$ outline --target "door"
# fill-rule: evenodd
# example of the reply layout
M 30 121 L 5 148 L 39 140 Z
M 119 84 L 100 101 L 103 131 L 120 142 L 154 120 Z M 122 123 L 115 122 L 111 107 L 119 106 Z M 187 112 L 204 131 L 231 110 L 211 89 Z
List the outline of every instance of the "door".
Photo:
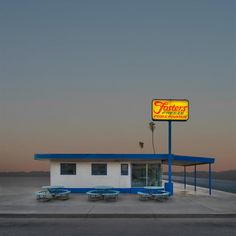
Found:
M 131 182 L 131 186 L 134 187 L 154 186 L 162 186 L 162 173 L 161 164 L 132 164 L 131 168 L 132 168 Z
M 161 170 L 161 164 L 148 164 L 148 171 L 147 186 L 161 186 L 162 184 L 161 178 L 162 180 L 161 175 L 162 175 Z
M 132 169 L 131 186 L 134 187 L 141 187 L 146 186 L 146 177 L 147 179 L 146 172 L 147 174 L 146 168 L 146 164 L 132 164 Z

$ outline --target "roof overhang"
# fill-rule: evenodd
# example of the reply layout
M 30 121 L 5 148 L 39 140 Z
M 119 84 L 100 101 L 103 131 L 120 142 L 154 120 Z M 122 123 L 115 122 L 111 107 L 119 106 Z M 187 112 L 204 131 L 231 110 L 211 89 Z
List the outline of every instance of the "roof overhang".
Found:
M 160 162 L 164 164 L 168 164 L 168 159 L 169 155 L 167 154 L 64 154 L 60 153 L 62 154 L 35 154 L 34 157 L 35 160 L 48 160 L 79 161 L 134 161 L 156 161 Z M 188 166 L 206 164 L 210 164 L 214 163 L 214 158 L 206 157 L 196 157 L 192 156 L 176 155 L 171 155 L 172 164 L 174 165 L 181 166 Z

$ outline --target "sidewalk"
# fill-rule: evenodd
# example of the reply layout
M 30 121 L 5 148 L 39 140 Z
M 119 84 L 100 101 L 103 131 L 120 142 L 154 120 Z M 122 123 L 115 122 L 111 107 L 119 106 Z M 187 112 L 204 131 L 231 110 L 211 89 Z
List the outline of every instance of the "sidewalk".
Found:
M 22 186 L 17 186 L 18 192 L 13 189 L 0 188 L 0 217 L 50 217 L 54 218 L 73 217 L 115 217 L 119 218 L 132 217 L 158 218 L 185 217 L 210 217 L 236 217 L 236 194 L 229 193 L 213 190 L 211 196 L 208 195 L 208 189 L 198 187 L 196 192 L 194 192 L 193 186 L 187 186 L 187 190 L 185 192 L 182 184 L 174 183 L 175 194 L 170 200 L 162 202 L 152 200 L 146 201 L 140 201 L 137 195 L 129 194 L 120 194 L 117 201 L 102 201 L 92 202 L 87 200 L 86 194 L 71 194 L 70 199 L 65 201 L 55 200 L 47 202 L 40 202 L 36 201 L 34 193 L 38 189 L 34 187 Z

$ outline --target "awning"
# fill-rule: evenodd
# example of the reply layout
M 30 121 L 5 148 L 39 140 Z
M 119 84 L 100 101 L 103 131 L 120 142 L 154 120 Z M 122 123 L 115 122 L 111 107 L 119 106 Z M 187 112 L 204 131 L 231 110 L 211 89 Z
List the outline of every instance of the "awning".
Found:
M 35 154 L 34 157 L 35 160 L 70 160 L 74 161 L 78 160 L 79 161 L 93 160 L 122 161 L 160 161 L 164 164 L 167 164 L 168 160 L 168 154 L 65 154 L 59 153 L 61 154 Z M 181 166 L 188 166 L 206 164 L 210 164 L 214 163 L 214 158 L 206 157 L 196 157 L 192 156 L 176 155 L 171 155 L 172 161 L 172 165 Z

